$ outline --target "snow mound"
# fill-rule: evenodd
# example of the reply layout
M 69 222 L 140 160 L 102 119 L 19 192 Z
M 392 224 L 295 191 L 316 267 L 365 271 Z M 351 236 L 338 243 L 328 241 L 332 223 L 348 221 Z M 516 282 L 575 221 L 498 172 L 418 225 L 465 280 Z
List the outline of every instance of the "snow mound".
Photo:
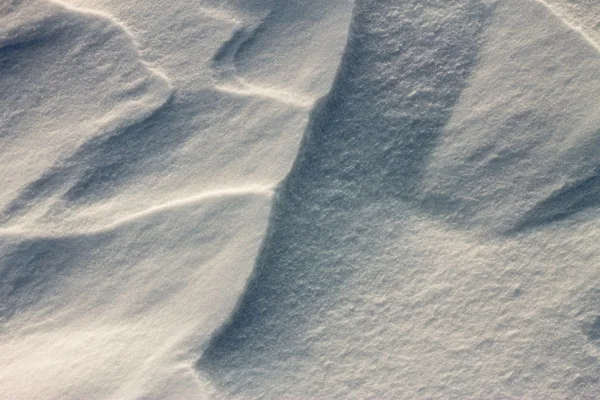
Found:
M 0 16 L 0 63 L 2 67 L 2 83 L 0 91 L 4 104 L 0 116 L 0 124 L 2 128 L 0 157 L 5 175 L 0 203 L 2 220 L 7 223 L 40 203 L 73 180 L 73 176 L 60 170 L 61 160 L 69 159 L 78 149 L 92 147 L 96 142 L 108 140 L 130 126 L 139 124 L 167 102 L 172 90 L 167 80 L 161 75 L 145 66 L 128 32 L 108 18 L 68 9 L 52 3 L 37 1 L 25 1 L 5 6 Z
M 600 254 L 595 244 L 600 238 L 596 193 L 597 143 L 600 126 L 597 110 L 600 56 L 595 46 L 541 2 L 516 0 L 484 1 L 357 1 L 345 56 L 331 93 L 314 112 L 295 166 L 282 186 L 256 270 L 237 313 L 214 337 L 197 366 L 232 398 L 594 398 L 599 389 L 598 298 Z
M 83 234 L 42 237 L 29 237 L 20 235 L 2 236 L 0 272 L 4 279 L 0 291 L 2 334 L 1 349 L 4 366 L 0 372 L 0 386 L 13 398 L 137 398 L 144 395 L 201 398 L 207 395 L 207 384 L 201 384 L 186 360 L 198 352 L 198 348 L 226 318 L 253 267 L 253 255 L 257 252 L 270 204 L 270 197 L 257 190 L 247 192 L 219 193 L 180 203 L 171 204 L 146 212 L 97 231 Z
M 600 204 L 598 181 L 598 151 L 600 147 L 600 115 L 595 111 L 600 98 L 600 52 L 579 33 L 557 20 L 556 16 L 541 5 L 518 2 L 504 2 L 497 9 L 496 16 L 489 29 L 479 65 L 470 80 L 446 128 L 443 140 L 432 155 L 425 179 L 425 202 L 432 211 L 446 213 L 463 223 L 481 225 L 486 229 L 516 231 L 565 218 L 586 208 Z
M 597 5 L 592 0 L 335 0 L 137 0 L 10 0 L 0 3 L 0 163 L 0 355 L 0 387 L 7 398 L 202 398 L 341 398 L 595 398 L 600 391 L 600 210 L 599 139 L 600 61 Z
M 219 52 L 240 29 L 275 20 L 274 32 L 282 28 L 283 15 L 295 17 L 279 2 L 139 2 L 132 4 L 109 0 L 57 2 L 26 0 L 0 3 L 0 90 L 5 106 L 0 109 L 0 158 L 2 162 L 0 207 L 0 350 L 3 359 L 0 380 L 3 393 L 10 398 L 211 398 L 220 394 L 193 366 L 214 331 L 226 321 L 248 282 L 267 226 L 275 186 L 291 169 L 313 102 L 328 91 L 343 48 L 351 4 L 342 1 L 314 17 L 299 17 L 286 21 L 305 32 L 292 42 L 256 36 L 253 41 L 261 50 L 245 49 L 242 57 L 216 65 Z M 281 85 L 249 76 L 236 60 L 252 63 L 265 58 L 261 52 L 285 53 L 271 72 L 279 78 L 299 73 L 312 84 L 305 91 L 301 81 L 290 80 Z M 329 55 L 328 61 L 308 58 L 312 50 Z M 301 68 L 284 63 L 285 57 L 303 61 Z M 223 77 L 222 69 L 236 69 L 232 76 Z M 328 38 L 320 38 L 330 28 L 336 31 Z

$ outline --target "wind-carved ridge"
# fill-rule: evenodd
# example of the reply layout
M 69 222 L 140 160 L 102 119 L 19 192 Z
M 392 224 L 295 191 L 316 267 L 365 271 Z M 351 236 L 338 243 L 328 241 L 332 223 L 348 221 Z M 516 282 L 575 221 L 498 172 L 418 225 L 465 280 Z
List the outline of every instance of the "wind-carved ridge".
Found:
M 593 47 L 600 53 L 600 44 L 596 43 L 596 41 L 589 36 L 581 27 L 577 26 L 572 23 L 565 17 L 563 13 L 562 13 L 553 6 L 543 0 L 536 0 L 540 3 L 549 9 L 549 11 L 559 19 L 572 30 L 578 33 Z
M 131 41 L 139 57 L 140 63 L 153 74 L 157 75 L 161 79 L 165 81 L 172 92 L 173 88 L 170 78 L 161 71 L 152 66 L 144 60 L 140 51 L 142 47 L 133 32 L 128 27 L 126 24 L 120 21 L 110 14 L 87 8 L 75 7 L 59 0 L 45 0 L 51 3 L 55 4 L 71 12 L 83 14 L 93 17 L 107 20 L 118 27 Z
M 66 236 L 86 234 L 90 234 L 106 232 L 128 223 L 146 218 L 166 211 L 173 210 L 187 206 L 197 204 L 216 199 L 225 199 L 240 198 L 258 196 L 272 197 L 275 193 L 275 188 L 271 186 L 262 185 L 245 186 L 225 188 L 203 192 L 190 196 L 149 207 L 141 211 L 133 213 L 109 224 L 81 232 L 71 232 Z M 0 229 L 0 238 L 8 238 L 12 237 L 19 238 L 29 237 L 27 230 L 22 230 L 17 227 L 8 227 L 10 228 Z M 55 237 L 51 235 L 46 237 Z M 59 235 L 63 237 L 66 235 Z
M 240 96 L 246 96 L 264 98 L 301 109 L 309 110 L 313 105 L 316 99 L 296 93 L 270 87 L 255 85 L 247 81 L 240 76 L 235 65 L 236 58 L 243 47 L 254 39 L 256 33 L 262 29 L 264 19 L 258 22 L 253 22 L 246 26 L 239 23 L 229 39 L 224 42 L 214 56 L 212 62 L 212 68 L 219 83 L 216 85 L 216 89 L 229 94 Z

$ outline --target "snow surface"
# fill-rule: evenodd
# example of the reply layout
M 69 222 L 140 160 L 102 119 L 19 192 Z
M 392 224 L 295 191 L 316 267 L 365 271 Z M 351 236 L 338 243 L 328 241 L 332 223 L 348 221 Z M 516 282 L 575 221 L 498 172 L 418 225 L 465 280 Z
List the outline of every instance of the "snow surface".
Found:
M 0 166 L 0 389 L 9 399 L 248 399 L 600 398 L 600 169 L 600 5 L 594 0 L 291 0 L 5 0 L 0 2 Z

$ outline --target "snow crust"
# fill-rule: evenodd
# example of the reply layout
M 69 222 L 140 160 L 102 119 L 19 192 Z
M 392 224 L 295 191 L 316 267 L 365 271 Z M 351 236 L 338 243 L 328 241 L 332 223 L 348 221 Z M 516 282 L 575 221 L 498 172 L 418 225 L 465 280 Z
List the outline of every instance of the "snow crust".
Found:
M 600 394 L 600 233 L 598 156 L 600 128 L 600 7 L 592 0 L 302 0 L 135 0 L 10 0 L 0 3 L 0 221 L 0 387 L 7 398 L 164 399 L 244 399 L 597 398 Z

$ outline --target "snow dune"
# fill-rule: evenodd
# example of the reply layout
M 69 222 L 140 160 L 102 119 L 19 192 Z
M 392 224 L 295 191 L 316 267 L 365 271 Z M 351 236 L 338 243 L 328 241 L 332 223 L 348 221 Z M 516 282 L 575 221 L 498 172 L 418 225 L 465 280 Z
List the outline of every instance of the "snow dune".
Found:
M 128 32 L 105 17 L 68 10 L 51 3 L 25 1 L 8 8 L 2 15 L 1 47 L 2 79 L 1 93 L 5 106 L 2 110 L 2 136 L 3 192 L 0 201 L 3 222 L 14 220 L 34 207 L 43 208 L 45 202 L 33 199 L 49 196 L 73 177 L 71 171 L 64 171 L 62 160 L 72 160 L 74 155 L 95 146 L 99 142 L 111 141 L 122 129 L 139 124 L 168 102 L 172 89 L 164 77 L 143 64 Z M 84 168 L 72 166 L 68 169 Z
M 600 83 L 598 49 L 578 32 L 559 22 L 554 14 L 539 3 L 525 4 L 507 2 L 499 4 L 484 47 L 480 53 L 481 60 L 447 126 L 442 143 L 437 147 L 427 171 L 425 200 L 433 211 L 447 213 L 464 223 L 485 225 L 485 229 L 518 230 L 561 219 L 598 203 L 595 186 L 598 164 L 597 152 L 600 147 L 600 116 L 597 111 Z M 518 46 L 506 46 L 505 43 L 518 43 Z
M 332 90 L 313 116 L 296 164 L 282 186 L 267 239 L 242 304 L 229 323 L 215 337 L 197 365 L 233 398 L 556 398 L 593 398 L 599 393 L 598 294 L 600 255 L 595 244 L 599 238 L 596 191 L 600 54 L 596 46 L 539 1 L 506 0 L 494 2 L 418 1 L 358 1 L 344 58 Z
M 336 0 L 200 0 L 123 2 L 116 0 L 13 0 L 0 4 L 0 165 L 0 374 L 0 386 L 7 397 L 17 399 L 58 398 L 283 398 L 595 398 L 600 392 L 600 286 L 598 152 L 600 84 L 599 7 L 591 0 Z
M 257 251 L 271 199 L 262 192 L 247 192 L 208 197 L 147 212 L 94 232 L 47 237 L 16 235 L 1 238 L 3 289 L 1 294 L 3 328 L 2 353 L 4 367 L 0 373 L 0 381 L 13 398 L 137 398 L 142 395 L 180 397 L 199 396 L 206 390 L 197 380 L 189 365 L 189 360 L 229 312 L 253 265 L 251 256 Z
M 327 92 L 343 48 L 352 5 L 346 2 L 287 21 L 285 28 L 307 32 L 290 44 L 257 35 L 227 62 L 217 63 L 221 48 L 229 43 L 237 30 L 280 24 L 279 14 L 294 15 L 287 7 L 250 2 L 199 5 L 194 1 L 138 4 L 135 10 L 122 2 L 65 3 L 29 0 L 1 4 L 0 88 L 4 101 L 0 123 L 3 191 L 0 196 L 0 255 L 1 387 L 9 398 L 211 398 L 211 387 L 193 367 L 213 331 L 225 322 L 243 291 L 266 230 L 275 185 L 287 174 L 296 154 L 312 102 Z M 265 58 L 265 49 L 304 61 L 294 67 L 294 77 L 300 70 L 311 84 L 298 89 L 301 82 L 276 83 L 293 69 L 287 64 L 270 69 L 277 79 L 253 77 L 250 72 L 254 57 Z M 311 59 L 302 55 L 318 50 L 329 55 L 327 60 Z M 326 29 L 330 36 L 324 40 L 317 33 Z M 222 68 L 235 71 L 225 77 Z

